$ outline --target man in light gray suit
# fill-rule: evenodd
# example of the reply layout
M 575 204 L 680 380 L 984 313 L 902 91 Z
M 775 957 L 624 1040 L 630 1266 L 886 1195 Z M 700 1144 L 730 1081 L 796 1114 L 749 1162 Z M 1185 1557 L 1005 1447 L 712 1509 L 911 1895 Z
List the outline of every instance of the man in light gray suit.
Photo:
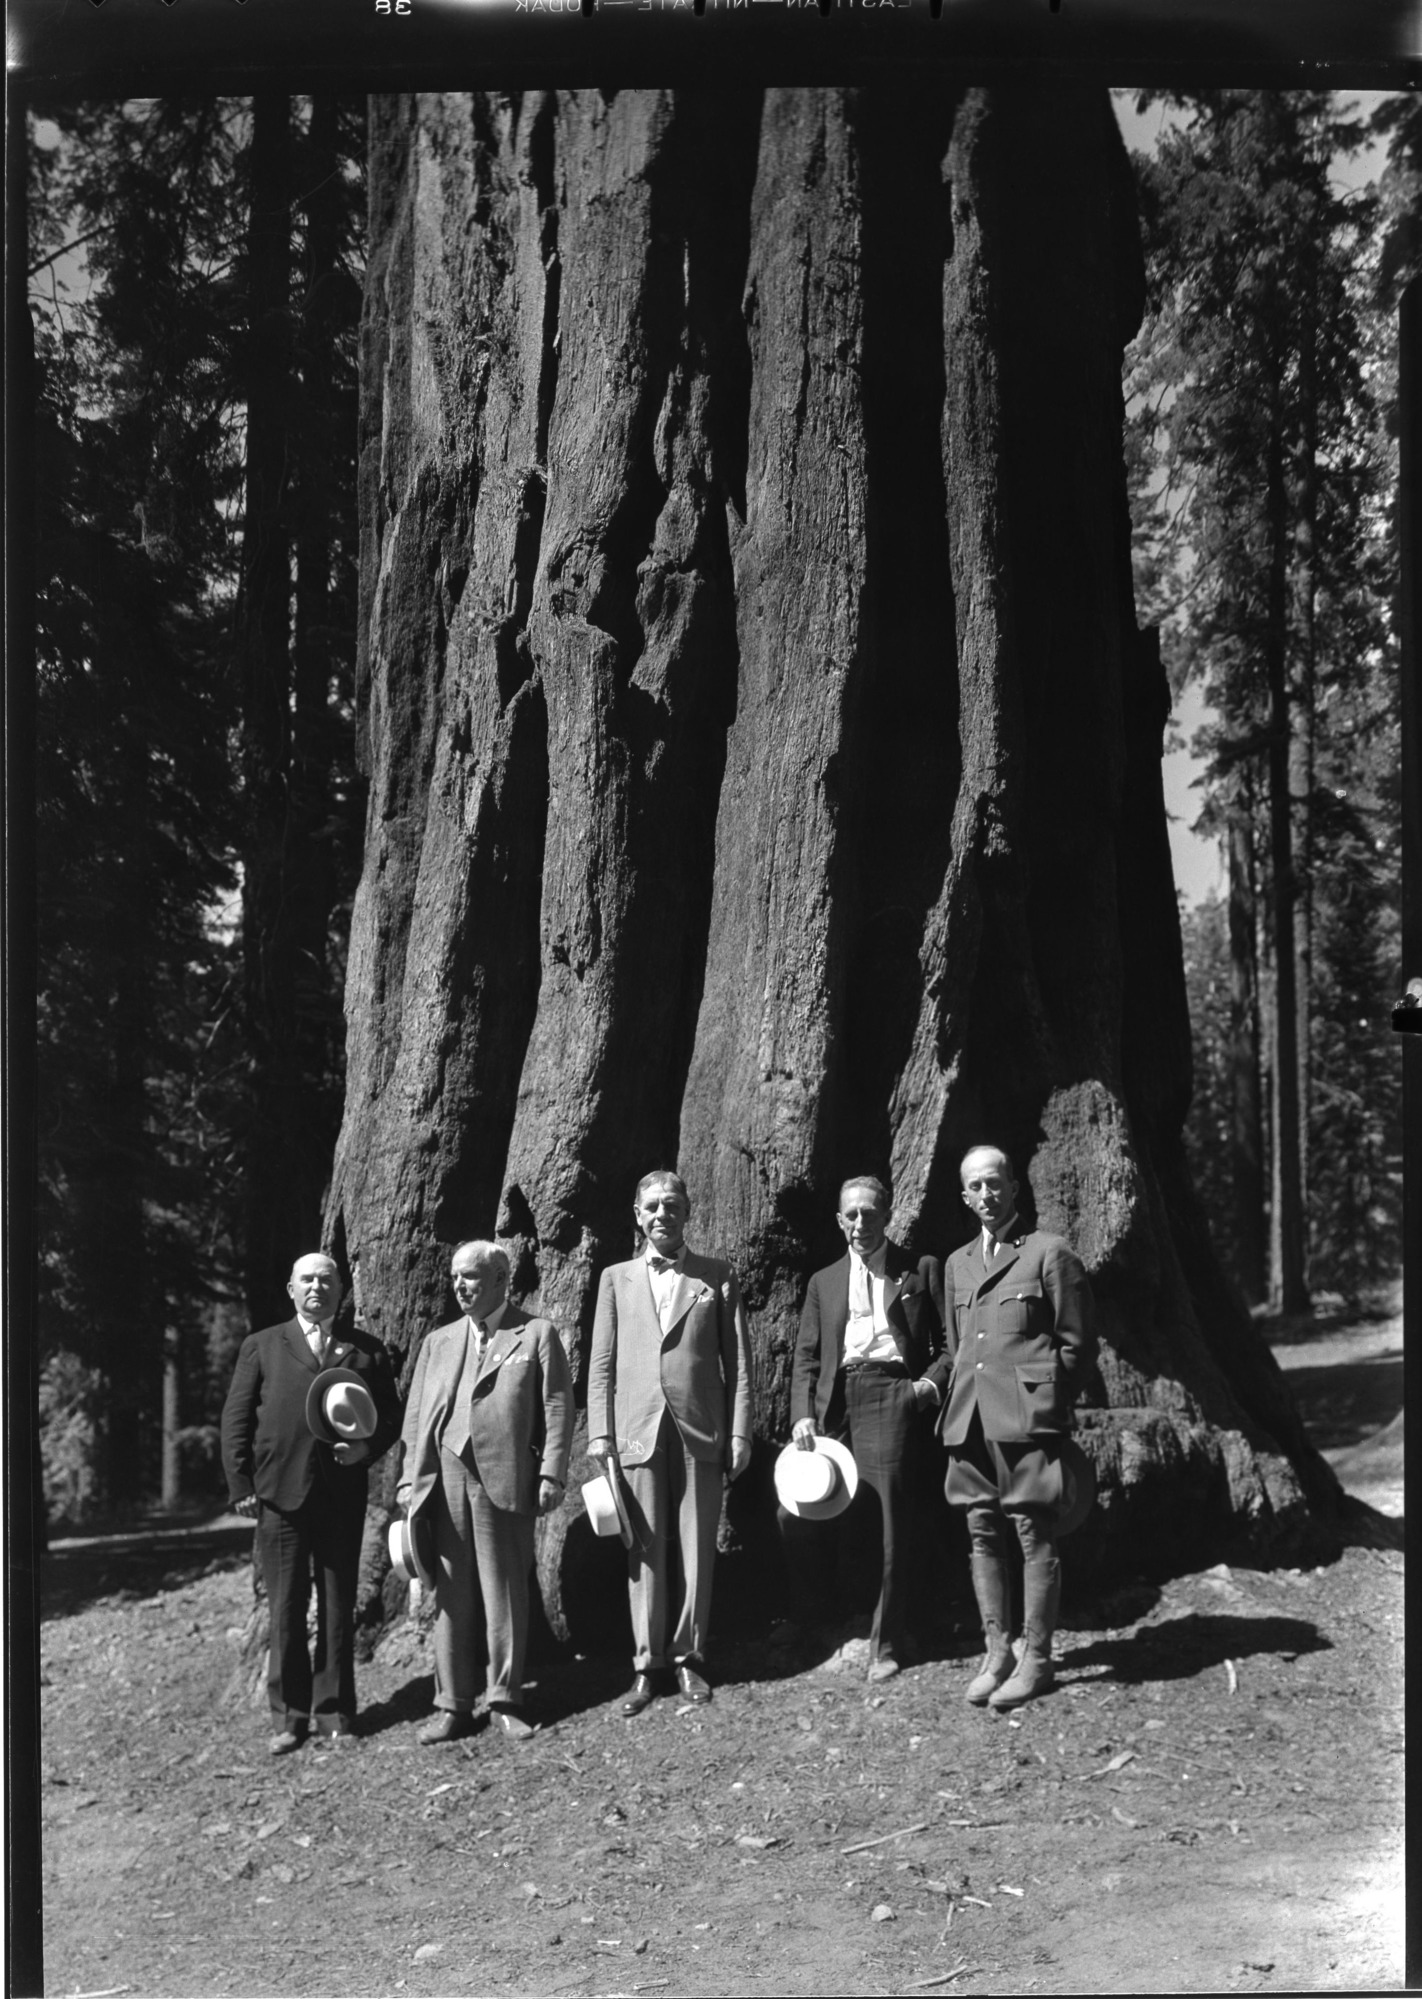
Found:
M 436 1561 L 435 1716 L 419 1733 L 425 1745 L 454 1740 L 473 1732 L 480 1653 L 487 1651 L 488 1711 L 507 1736 L 522 1740 L 534 1731 L 521 1712 L 536 1514 L 553 1512 L 562 1499 L 574 1419 L 572 1377 L 557 1327 L 508 1303 L 509 1258 L 498 1244 L 474 1239 L 458 1246 L 452 1260 L 452 1283 L 463 1316 L 429 1333 L 417 1358 L 402 1434 L 404 1454 L 397 1499 L 411 1516 L 427 1508 L 433 1523 Z
M 687 1250 L 684 1237 L 691 1206 L 684 1183 L 675 1173 L 660 1171 L 647 1174 L 637 1187 L 633 1213 L 646 1242 L 642 1256 L 606 1268 L 600 1282 L 589 1371 L 588 1416 L 590 1455 L 621 1463 L 636 1541 L 628 1556 L 636 1677 L 622 1712 L 633 1717 L 665 1690 L 671 1665 L 682 1696 L 702 1704 L 712 1697 L 703 1672 L 723 1474 L 736 1478 L 751 1458 L 752 1378 L 748 1327 L 736 1278 L 725 1262 Z M 677 1541 L 681 1573 L 679 1593 L 671 1577 L 673 1535 Z

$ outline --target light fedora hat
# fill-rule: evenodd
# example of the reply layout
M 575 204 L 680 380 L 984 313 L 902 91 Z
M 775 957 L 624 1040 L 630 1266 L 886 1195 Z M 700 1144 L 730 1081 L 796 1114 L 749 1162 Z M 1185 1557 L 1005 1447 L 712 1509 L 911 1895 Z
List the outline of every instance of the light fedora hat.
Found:
M 1074 1438 L 1068 1438 L 1063 1445 L 1059 1459 L 1062 1475 L 1062 1497 L 1054 1529 L 1058 1537 L 1072 1532 L 1083 1523 L 1095 1502 L 1098 1486 L 1096 1469 L 1093 1461 Z
M 851 1450 L 834 1438 L 815 1435 L 812 1449 L 804 1449 L 792 1442 L 781 1451 L 774 1466 L 774 1479 L 778 1499 L 788 1513 L 812 1520 L 831 1519 L 844 1510 L 854 1496 L 860 1476 Z
M 434 1561 L 433 1528 L 429 1519 L 422 1511 L 414 1516 L 392 1520 L 388 1529 L 387 1542 L 392 1566 L 407 1582 L 417 1579 L 427 1587 L 433 1587 L 436 1580 Z
M 620 1472 L 614 1462 L 600 1475 L 582 1485 L 581 1490 L 585 1508 L 596 1534 L 605 1537 L 617 1535 L 629 1550 L 634 1544 L 634 1535 L 621 1486 Z
M 306 1404 L 306 1420 L 312 1435 L 327 1443 L 354 1442 L 369 1438 L 377 1428 L 378 1416 L 374 1401 L 362 1377 L 352 1369 L 336 1367 L 321 1371 L 310 1386 Z

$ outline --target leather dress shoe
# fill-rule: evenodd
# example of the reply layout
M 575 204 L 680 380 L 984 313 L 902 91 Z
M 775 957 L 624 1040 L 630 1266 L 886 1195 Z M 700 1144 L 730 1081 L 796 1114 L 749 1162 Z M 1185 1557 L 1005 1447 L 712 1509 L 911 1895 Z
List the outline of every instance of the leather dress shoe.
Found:
M 490 1705 L 490 1714 L 505 1736 L 514 1741 L 527 1741 L 535 1732 L 535 1726 L 527 1720 L 517 1706 L 505 1702 Z
M 881 1684 L 896 1676 L 901 1670 L 899 1661 L 890 1653 L 882 1653 L 869 1664 L 867 1677 L 870 1684 Z
M 272 1735 L 269 1745 L 270 1753 L 274 1756 L 290 1754 L 299 1749 L 305 1740 L 305 1734 L 289 1729 Z
M 346 1716 L 327 1721 L 318 1720 L 316 1730 L 318 1742 L 323 1745 L 352 1744 L 356 1739 L 355 1730 L 351 1721 Z
M 462 1739 L 474 1734 L 474 1718 L 469 1711 L 441 1710 L 419 1730 L 417 1739 L 420 1744 L 428 1746 Z
M 690 1662 L 681 1662 L 675 1670 L 679 1691 L 684 1698 L 696 1704 L 707 1704 L 712 1698 L 712 1688 Z
M 626 1717 L 632 1717 L 640 1713 L 657 1698 L 662 1689 L 653 1675 L 647 1672 L 639 1672 L 636 1676 L 631 1689 L 621 1704 L 621 1712 Z

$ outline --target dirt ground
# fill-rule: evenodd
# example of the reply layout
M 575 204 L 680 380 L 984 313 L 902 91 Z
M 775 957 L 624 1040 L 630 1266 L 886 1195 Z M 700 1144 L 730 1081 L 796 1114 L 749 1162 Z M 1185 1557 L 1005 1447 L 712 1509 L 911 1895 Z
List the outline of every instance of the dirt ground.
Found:
M 242 1527 L 55 1547 L 47 1559 L 43 1760 L 46 1992 L 69 1995 L 783 1994 L 1397 1990 L 1403 1982 L 1401 1317 L 1289 1335 L 1276 1348 L 1346 1485 L 1399 1524 L 1376 1522 L 1333 1564 L 1309 1571 L 1212 1570 L 1066 1607 L 1058 1691 L 1007 1718 L 967 1708 L 962 1695 L 977 1661 L 971 1630 L 876 1692 L 865 1685 L 862 1638 L 783 1655 L 759 1638 L 716 1653 L 717 1696 L 706 1710 L 663 1699 L 632 1724 L 618 1715 L 626 1662 L 596 1658 L 544 1671 L 536 1693 L 545 1726 L 521 1748 L 489 1733 L 433 1750 L 415 1744 L 431 1691 L 421 1640 L 400 1629 L 360 1671 L 364 1734 L 353 1744 L 269 1759 L 265 1715 L 223 1705 L 250 1586 Z

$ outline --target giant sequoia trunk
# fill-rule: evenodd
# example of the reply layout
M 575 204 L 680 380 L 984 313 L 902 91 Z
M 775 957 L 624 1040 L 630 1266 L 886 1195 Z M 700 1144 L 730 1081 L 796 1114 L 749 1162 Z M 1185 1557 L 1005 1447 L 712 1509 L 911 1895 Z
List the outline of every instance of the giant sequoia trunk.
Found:
M 835 1192 L 851 1170 L 893 1178 L 898 1239 L 941 1256 L 969 1234 L 956 1162 L 984 1138 L 1012 1149 L 1037 1218 L 1080 1248 L 1100 1299 L 1104 1354 L 1081 1415 L 1103 1491 L 1077 1563 L 1152 1568 L 1230 1546 L 1296 1550 L 1338 1489 L 1305 1442 L 1277 1368 L 1213 1263 L 1179 1142 L 1190 1090 L 1188 1021 L 1159 771 L 1168 696 L 1156 649 L 1134 627 L 1121 444 L 1120 353 L 1139 316 L 1142 285 L 1129 169 L 1104 92 L 485 93 L 377 100 L 372 111 L 372 228 L 364 337 L 362 727 L 372 800 L 348 966 L 348 1097 L 326 1226 L 369 1327 L 404 1355 L 444 1316 L 450 1246 L 494 1229 L 517 1246 L 517 1290 L 561 1323 L 576 1364 L 586 1352 L 598 1269 L 631 1249 L 631 1194 L 640 1171 L 675 1160 L 692 1189 L 692 1240 L 737 1264 L 755 1319 L 760 1437 L 785 1436 L 790 1351 L 807 1272 L 836 1253 Z M 554 1627 L 574 1617 L 585 1546 L 574 1500 L 541 1534 L 540 1567 Z M 752 1484 L 739 1510 L 748 1542 L 771 1532 Z

